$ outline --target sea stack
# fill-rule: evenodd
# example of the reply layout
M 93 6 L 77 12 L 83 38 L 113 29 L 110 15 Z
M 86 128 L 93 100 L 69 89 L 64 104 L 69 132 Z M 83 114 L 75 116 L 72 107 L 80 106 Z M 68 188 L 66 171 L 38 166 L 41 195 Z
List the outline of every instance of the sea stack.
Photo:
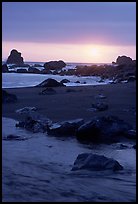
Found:
M 23 65 L 24 64 L 23 57 L 21 57 L 21 53 L 19 52 L 15 49 L 14 49 L 11 51 L 6 63 L 8 64 L 12 64 Z

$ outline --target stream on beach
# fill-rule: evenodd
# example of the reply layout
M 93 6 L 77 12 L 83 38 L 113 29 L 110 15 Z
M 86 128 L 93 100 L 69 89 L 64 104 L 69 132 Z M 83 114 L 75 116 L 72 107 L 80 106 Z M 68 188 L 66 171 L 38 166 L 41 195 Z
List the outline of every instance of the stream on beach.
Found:
M 136 150 L 132 147 L 136 143 L 133 141 L 123 143 L 127 148 L 120 148 L 120 143 L 108 145 L 103 144 L 97 145 L 88 145 L 79 143 L 75 138 L 65 138 L 61 137 L 59 138 L 46 135 L 46 133 L 31 133 L 23 129 L 15 127 L 16 121 L 12 119 L 3 117 L 2 120 L 2 195 L 2 202 L 78 202 L 136 202 Z M 70 171 L 77 156 L 82 153 L 94 153 L 116 159 L 125 169 L 116 172 L 106 171 L 90 171 L 86 170 Z M 22 140 L 3 140 L 9 134 L 13 134 L 21 136 Z

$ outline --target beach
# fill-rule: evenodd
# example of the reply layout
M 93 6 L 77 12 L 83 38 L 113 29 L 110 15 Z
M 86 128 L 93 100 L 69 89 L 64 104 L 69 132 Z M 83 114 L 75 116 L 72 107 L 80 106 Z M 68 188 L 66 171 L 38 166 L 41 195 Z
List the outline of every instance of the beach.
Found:
M 49 118 L 54 122 L 58 122 L 68 120 L 82 118 L 87 121 L 96 116 L 104 116 L 111 115 L 116 116 L 132 125 L 135 130 L 136 126 L 136 83 L 131 82 L 127 83 L 123 83 L 92 86 L 64 87 L 59 87 L 53 88 L 57 93 L 49 95 L 42 95 L 38 94 L 45 88 L 36 87 L 20 88 L 13 88 L 3 89 L 10 93 L 15 94 L 19 100 L 15 103 L 4 103 L 2 106 L 2 147 L 2 190 L 2 198 L 3 202 L 78 202 L 136 202 L 136 151 L 133 147 L 135 140 L 131 140 L 108 145 L 109 144 L 82 144 L 77 141 L 75 137 L 53 136 L 41 132 L 33 133 L 22 128 L 16 128 L 17 121 L 21 119 L 20 115 L 15 111 L 24 107 L 36 107 L 38 113 Z M 116 172 L 106 170 L 98 171 L 85 170 L 71 171 L 74 163 L 78 155 L 84 153 L 91 153 L 105 156 L 117 160 L 123 166 L 123 170 Z M 92 103 L 103 102 L 108 104 L 108 109 L 104 111 L 94 111 L 91 109 Z M 18 136 L 25 139 L 17 140 L 4 140 L 9 134 Z M 100 93 L 106 98 L 98 98 Z
M 102 85 L 92 86 L 67 87 L 56 87 L 53 89 L 57 92 L 51 95 L 45 94 L 47 95 L 39 95 L 40 92 L 46 88 L 39 87 L 17 88 L 11 88 L 3 89 L 10 93 L 15 94 L 19 100 L 15 103 L 6 103 L 2 105 L 2 116 L 12 118 L 18 120 L 20 119 L 20 115 L 16 113 L 16 109 L 17 110 L 24 107 L 37 107 L 37 112 L 47 117 L 53 121 L 53 122 L 57 122 L 67 120 L 82 118 L 86 121 L 96 116 L 102 116 L 111 115 L 116 116 L 131 124 L 135 129 L 136 125 L 136 82 L 131 82 L 127 83 L 122 83 Z M 108 109 L 104 111 L 94 111 L 91 109 L 92 103 L 96 103 L 99 102 L 103 102 L 108 104 Z M 101 99 L 96 97 L 100 94 L 104 95 L 107 98 Z

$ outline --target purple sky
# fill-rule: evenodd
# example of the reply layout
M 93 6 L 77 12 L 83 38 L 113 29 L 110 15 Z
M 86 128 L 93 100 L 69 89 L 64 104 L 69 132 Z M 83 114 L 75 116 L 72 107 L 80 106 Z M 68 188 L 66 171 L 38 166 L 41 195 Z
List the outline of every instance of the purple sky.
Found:
M 136 42 L 136 2 L 39 2 L 2 2 L 2 30 L 3 50 L 3 57 L 6 57 L 7 51 L 5 47 L 7 43 L 15 43 L 15 45 L 23 42 L 27 43 L 36 43 L 45 45 L 50 44 L 57 44 L 62 46 L 67 44 L 82 45 L 89 45 L 118 46 L 123 48 L 123 50 L 125 46 L 130 46 L 135 48 Z M 133 50 L 133 57 L 135 54 L 135 50 Z M 19 48 L 22 53 L 22 46 Z

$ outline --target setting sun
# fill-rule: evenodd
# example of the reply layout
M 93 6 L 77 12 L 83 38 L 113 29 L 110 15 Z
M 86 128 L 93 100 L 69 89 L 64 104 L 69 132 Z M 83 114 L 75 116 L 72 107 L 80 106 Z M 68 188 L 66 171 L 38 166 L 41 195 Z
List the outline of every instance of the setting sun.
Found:
M 98 57 L 99 55 L 99 49 L 95 47 L 94 46 L 91 50 L 91 55 L 94 57 Z

